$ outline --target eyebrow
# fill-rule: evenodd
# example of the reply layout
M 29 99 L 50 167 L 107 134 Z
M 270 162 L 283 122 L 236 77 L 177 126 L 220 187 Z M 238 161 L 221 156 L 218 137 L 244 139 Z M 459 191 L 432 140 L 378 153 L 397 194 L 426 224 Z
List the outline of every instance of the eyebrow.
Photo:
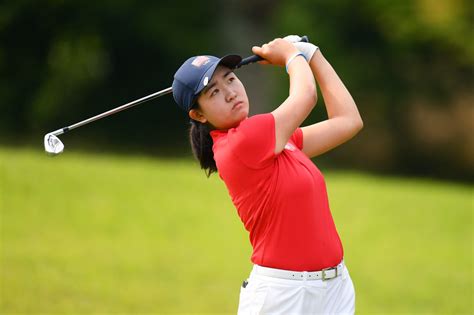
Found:
M 210 89 L 216 85 L 216 82 L 215 81 L 205 87 L 202 92 L 204 94 L 206 94 Z M 231 70 L 228 71 L 221 77 L 225 78 L 230 74 L 234 72 Z

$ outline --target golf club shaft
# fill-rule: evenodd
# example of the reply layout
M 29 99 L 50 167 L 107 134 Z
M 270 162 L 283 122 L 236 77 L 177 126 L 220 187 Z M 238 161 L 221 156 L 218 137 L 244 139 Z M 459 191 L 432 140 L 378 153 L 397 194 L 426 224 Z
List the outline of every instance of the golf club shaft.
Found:
M 108 116 L 124 110 L 139 104 L 158 97 L 168 94 L 172 92 L 172 87 L 170 87 L 165 89 L 146 96 L 118 107 L 92 117 L 82 121 L 66 127 L 57 130 L 50 133 L 56 136 L 63 134 L 71 130 L 82 126 L 92 122 Z
M 71 130 L 82 126 L 100 119 L 114 114 L 152 99 L 168 94 L 172 92 L 172 86 L 163 90 L 154 93 L 123 105 L 105 112 L 92 117 L 74 124 L 54 131 L 49 133 L 53 135 L 58 136 L 67 132 Z M 257 55 L 253 55 L 243 59 L 235 68 L 240 68 L 241 66 L 250 64 L 264 59 Z M 308 42 L 309 40 L 307 36 L 302 36 L 301 41 L 304 42 Z

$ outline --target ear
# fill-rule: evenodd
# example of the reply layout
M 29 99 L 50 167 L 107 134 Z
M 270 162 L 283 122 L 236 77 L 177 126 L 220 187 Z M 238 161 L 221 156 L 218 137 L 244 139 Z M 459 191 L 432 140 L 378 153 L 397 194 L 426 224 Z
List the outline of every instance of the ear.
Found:
M 202 123 L 206 123 L 207 121 L 206 117 L 203 114 L 199 109 L 191 109 L 188 114 L 191 119 L 198 121 Z

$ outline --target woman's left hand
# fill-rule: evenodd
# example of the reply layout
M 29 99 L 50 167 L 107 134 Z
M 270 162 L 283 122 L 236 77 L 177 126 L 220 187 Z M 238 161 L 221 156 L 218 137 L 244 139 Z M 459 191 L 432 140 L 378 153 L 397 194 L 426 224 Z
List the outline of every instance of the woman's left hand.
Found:
M 307 42 L 303 42 L 301 41 L 301 37 L 297 35 L 289 35 L 283 38 L 283 39 L 291 43 L 302 53 L 307 61 L 310 62 L 311 59 L 316 51 L 319 47 L 311 43 Z

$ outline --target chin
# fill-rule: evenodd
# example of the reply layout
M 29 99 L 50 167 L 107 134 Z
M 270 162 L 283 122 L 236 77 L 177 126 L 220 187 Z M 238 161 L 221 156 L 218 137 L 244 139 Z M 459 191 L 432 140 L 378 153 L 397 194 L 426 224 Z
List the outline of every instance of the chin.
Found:
M 244 119 L 248 118 L 249 113 L 249 109 L 247 106 L 242 112 L 242 116 L 244 116 L 243 120 Z
M 246 111 L 242 112 L 242 113 L 237 120 L 238 120 L 238 124 L 239 123 L 248 118 L 248 111 Z
M 247 119 L 247 115 L 242 115 L 242 116 L 236 119 L 227 127 L 224 129 L 229 129 L 237 127 L 243 120 Z

